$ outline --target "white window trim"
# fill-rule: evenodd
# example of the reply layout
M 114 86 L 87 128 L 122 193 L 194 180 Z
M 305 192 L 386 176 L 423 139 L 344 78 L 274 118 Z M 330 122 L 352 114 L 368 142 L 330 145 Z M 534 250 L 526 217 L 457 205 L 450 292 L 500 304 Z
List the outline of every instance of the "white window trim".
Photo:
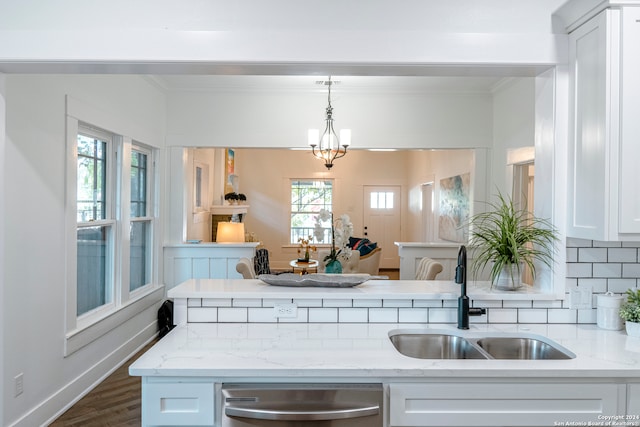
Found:
M 64 352 L 65 357 L 92 342 L 163 299 L 165 295 L 165 286 L 157 283 L 158 274 L 159 244 L 157 239 L 158 187 L 152 188 L 153 198 L 151 205 L 154 234 L 152 268 L 152 282 L 130 293 L 127 282 L 126 290 L 122 283 L 123 264 L 118 261 L 124 259 L 117 246 L 115 250 L 116 265 L 114 271 L 116 284 L 115 288 L 114 301 L 82 316 L 77 317 L 77 219 L 76 210 L 77 188 L 77 138 L 80 122 L 87 123 L 125 136 L 124 130 L 129 130 L 133 128 L 126 118 L 106 114 L 70 97 L 67 98 L 66 135 L 67 144 L 66 157 L 66 198 L 65 203 L 66 291 L 65 324 L 66 328 Z M 116 144 L 130 156 L 131 138 L 129 137 Z M 159 183 L 156 169 L 149 176 L 154 182 Z M 122 234 L 124 227 L 116 225 L 114 232 Z M 123 186 L 127 188 L 127 195 L 130 195 L 130 182 Z M 122 218 L 117 218 L 120 224 L 129 224 Z M 155 151 L 152 161 L 156 162 L 157 151 Z M 115 211 L 128 212 L 128 209 Z

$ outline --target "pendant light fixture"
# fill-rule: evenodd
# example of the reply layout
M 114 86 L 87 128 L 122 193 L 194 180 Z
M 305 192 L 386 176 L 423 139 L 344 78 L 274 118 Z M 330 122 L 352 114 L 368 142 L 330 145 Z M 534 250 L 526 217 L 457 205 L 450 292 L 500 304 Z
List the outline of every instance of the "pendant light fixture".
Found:
M 331 88 L 334 83 L 329 75 L 328 81 L 322 82 L 328 86 L 328 105 L 326 109 L 325 128 L 321 136 L 318 129 L 310 129 L 308 132 L 308 142 L 312 149 L 312 152 L 315 157 L 325 162 L 325 166 L 329 171 L 333 166 L 333 161 L 337 159 L 345 156 L 351 141 L 351 129 L 344 129 L 340 131 L 340 137 L 336 134 L 333 124 L 333 109 L 331 103 Z

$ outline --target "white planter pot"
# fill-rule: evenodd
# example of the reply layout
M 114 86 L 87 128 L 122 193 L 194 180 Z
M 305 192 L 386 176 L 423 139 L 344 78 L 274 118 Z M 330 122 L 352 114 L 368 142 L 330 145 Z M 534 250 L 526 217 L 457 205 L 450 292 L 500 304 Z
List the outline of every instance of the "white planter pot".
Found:
M 625 324 L 627 335 L 635 337 L 640 337 L 640 323 L 626 321 Z
M 513 264 L 509 264 L 504 266 L 500 272 L 499 276 L 495 279 L 494 287 L 499 290 L 509 291 L 513 291 L 518 289 L 522 287 L 522 283 L 521 278 L 523 269 L 523 265 Z

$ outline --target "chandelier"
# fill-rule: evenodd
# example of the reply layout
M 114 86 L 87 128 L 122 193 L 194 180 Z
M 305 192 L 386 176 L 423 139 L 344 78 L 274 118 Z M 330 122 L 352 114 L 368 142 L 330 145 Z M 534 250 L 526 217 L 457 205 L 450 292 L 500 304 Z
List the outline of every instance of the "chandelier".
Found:
M 339 158 L 344 157 L 350 144 L 351 136 L 351 129 L 344 129 L 340 131 L 340 136 L 339 138 L 334 129 L 332 116 L 333 110 L 331 103 L 331 88 L 333 83 L 329 75 L 328 81 L 323 83 L 328 86 L 328 105 L 326 109 L 325 128 L 321 137 L 318 129 L 310 129 L 308 132 L 308 142 L 312 149 L 312 154 L 317 158 L 325 162 L 326 168 L 330 170 L 333 165 L 333 161 Z

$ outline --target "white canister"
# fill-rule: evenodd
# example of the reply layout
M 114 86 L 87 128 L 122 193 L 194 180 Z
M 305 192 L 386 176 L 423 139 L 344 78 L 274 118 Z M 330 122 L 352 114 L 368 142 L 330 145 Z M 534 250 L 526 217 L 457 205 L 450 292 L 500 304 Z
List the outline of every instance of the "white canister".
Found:
M 599 328 L 610 330 L 621 330 L 624 325 L 622 320 L 619 315 L 619 310 L 624 300 L 624 296 L 620 295 L 616 295 L 610 292 L 597 296 L 597 324 Z

